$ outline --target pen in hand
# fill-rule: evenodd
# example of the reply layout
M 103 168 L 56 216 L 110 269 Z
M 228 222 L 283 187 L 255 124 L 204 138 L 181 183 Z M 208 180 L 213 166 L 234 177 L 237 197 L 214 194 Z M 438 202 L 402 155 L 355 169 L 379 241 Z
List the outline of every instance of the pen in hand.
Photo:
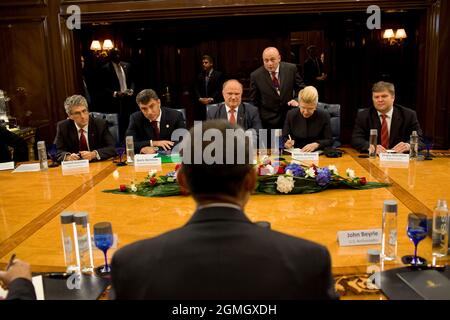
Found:
M 10 270 L 9 269 L 13 264 L 14 260 L 16 256 L 15 252 L 14 254 L 13 252 L 12 256 L 11 256 L 9 261 L 6 267 L 6 271 Z

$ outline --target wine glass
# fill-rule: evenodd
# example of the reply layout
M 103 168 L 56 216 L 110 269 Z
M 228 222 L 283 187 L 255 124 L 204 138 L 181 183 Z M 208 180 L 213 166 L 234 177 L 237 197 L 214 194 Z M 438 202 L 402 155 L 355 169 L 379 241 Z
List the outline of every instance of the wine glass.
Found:
M 113 245 L 114 239 L 112 231 L 112 226 L 110 222 L 99 222 L 94 225 L 94 240 L 96 247 L 100 249 L 104 254 L 105 261 L 105 265 L 97 268 L 98 272 L 102 275 L 103 274 L 109 274 L 111 270 L 108 264 L 107 253 L 108 249 Z
M 420 266 L 426 264 L 426 259 L 421 257 L 417 256 L 417 247 L 419 242 L 426 238 L 427 234 L 428 234 L 427 217 L 425 214 L 419 213 L 409 213 L 408 217 L 407 234 L 410 239 L 414 244 L 415 248 L 414 252 L 414 256 L 409 255 L 402 257 L 402 261 L 407 264 L 414 266 Z
M 57 162 L 57 151 L 56 144 L 50 144 L 48 148 L 48 156 L 51 160 L 52 161 L 50 165 L 49 163 L 49 167 L 56 167 L 60 165 Z
M 125 147 L 122 145 L 118 145 L 116 148 L 116 153 L 118 154 L 119 158 L 119 163 L 118 161 L 117 166 L 123 166 L 127 165 L 125 161 L 122 161 L 122 157 L 125 153 Z

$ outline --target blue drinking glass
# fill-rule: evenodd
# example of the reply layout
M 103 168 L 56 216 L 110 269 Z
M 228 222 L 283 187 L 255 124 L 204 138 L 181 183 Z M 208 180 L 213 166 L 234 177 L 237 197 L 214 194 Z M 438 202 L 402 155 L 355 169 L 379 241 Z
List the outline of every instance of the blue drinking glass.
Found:
M 110 266 L 108 265 L 107 252 L 109 248 L 113 245 L 114 239 L 112 231 L 112 226 L 110 222 L 101 222 L 94 225 L 94 242 L 97 248 L 101 250 L 104 254 L 105 264 L 103 268 L 99 268 L 100 274 L 106 274 L 110 272 Z
M 417 249 L 419 242 L 426 238 L 427 234 L 428 234 L 427 217 L 425 214 L 419 213 L 410 213 L 408 216 L 407 234 L 410 239 L 413 243 L 415 247 L 414 256 L 407 256 L 403 257 L 403 261 L 412 265 L 413 266 L 417 266 L 426 264 L 426 259 L 417 256 Z
M 122 166 L 126 165 L 126 162 L 124 161 L 122 161 L 122 157 L 125 153 L 125 147 L 123 146 L 117 146 L 116 149 L 116 153 L 118 154 L 119 158 L 119 163 L 118 161 L 117 166 Z

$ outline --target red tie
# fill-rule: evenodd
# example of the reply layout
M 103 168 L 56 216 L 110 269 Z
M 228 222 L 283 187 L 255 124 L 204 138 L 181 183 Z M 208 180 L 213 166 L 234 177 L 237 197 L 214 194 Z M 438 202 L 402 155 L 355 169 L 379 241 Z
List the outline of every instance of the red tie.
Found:
M 86 138 L 84 134 L 84 130 L 82 129 L 80 129 L 79 132 L 80 132 L 79 145 L 79 151 L 88 151 L 87 141 Z
M 389 136 L 387 123 L 386 119 L 386 115 L 382 114 L 381 117 L 382 117 L 381 134 L 381 143 L 384 148 L 388 149 L 389 147 Z
M 277 91 L 279 95 L 280 93 L 280 86 L 277 76 L 276 78 L 276 73 L 274 70 L 272 73 L 271 71 L 272 77 L 272 81 L 273 85 Z
M 234 109 L 230 109 L 230 115 L 229 122 L 232 124 L 236 124 L 235 111 Z
M 158 127 L 158 122 L 156 121 L 151 121 L 151 124 L 153 128 L 154 136 L 154 140 L 159 140 L 160 138 L 160 131 Z

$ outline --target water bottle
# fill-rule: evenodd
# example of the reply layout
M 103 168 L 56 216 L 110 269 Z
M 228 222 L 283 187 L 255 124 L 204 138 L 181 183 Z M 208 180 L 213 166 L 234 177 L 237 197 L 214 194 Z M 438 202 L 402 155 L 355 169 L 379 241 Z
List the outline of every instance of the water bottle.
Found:
M 443 257 L 447 255 L 448 251 L 448 209 L 446 200 L 441 199 L 437 201 L 437 205 L 433 212 L 432 238 L 432 255 L 436 257 Z
M 383 205 L 382 226 L 382 248 L 381 257 L 385 260 L 391 261 L 395 259 L 397 254 L 397 202 L 394 200 L 385 200 Z
M 412 131 L 412 133 L 410 137 L 410 152 L 409 154 L 411 159 L 416 158 L 417 158 L 418 154 L 418 138 L 417 131 Z
M 376 158 L 376 152 L 378 143 L 377 140 L 377 129 L 372 129 L 370 130 L 369 147 L 369 158 Z
M 284 146 L 282 133 L 282 129 L 273 129 L 273 133 L 274 133 L 272 141 L 272 149 L 274 154 L 282 154 L 282 151 Z
M 74 215 L 74 221 L 76 225 L 76 237 L 78 246 L 77 247 L 80 265 L 80 269 L 81 273 L 86 274 L 92 274 L 93 270 L 93 256 L 91 242 L 91 235 L 90 230 L 89 217 L 86 212 L 80 212 L 75 214 Z
M 133 136 L 127 136 L 126 139 L 126 145 L 127 163 L 129 164 L 133 164 L 134 162 L 134 143 Z
M 67 273 L 72 273 L 78 271 L 78 264 L 76 256 L 74 237 L 76 231 L 73 214 L 72 212 L 64 212 L 60 215 L 61 227 L 61 232 L 65 264 Z
M 40 169 L 41 171 L 45 171 L 48 170 L 47 154 L 46 150 L 45 141 L 38 141 L 37 144 L 38 155 L 40 164 Z

